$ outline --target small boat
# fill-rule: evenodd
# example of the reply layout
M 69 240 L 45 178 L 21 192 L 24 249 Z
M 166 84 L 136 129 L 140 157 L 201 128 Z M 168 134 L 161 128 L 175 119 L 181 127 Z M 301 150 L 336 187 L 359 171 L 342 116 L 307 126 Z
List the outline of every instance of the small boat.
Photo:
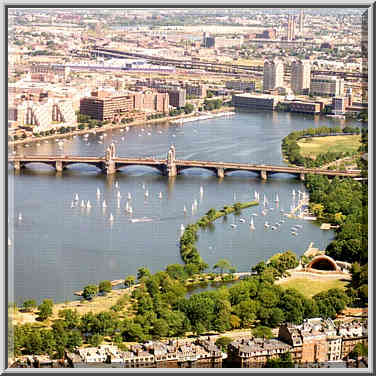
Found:
M 245 221 L 245 219 L 241 218 L 239 220 L 240 223 L 244 223 Z
M 272 207 L 268 209 L 272 210 L 270 211 L 274 211 L 274 208 Z
M 181 232 L 183 232 L 185 229 L 184 225 L 182 223 L 180 227 Z
M 250 228 L 251 230 L 255 230 L 254 221 L 253 223 L 253 218 L 252 216 L 250 224 Z
M 256 213 L 251 214 L 254 216 L 258 216 L 258 214 Z
M 75 201 L 79 201 L 79 197 L 77 193 L 75 195 Z
M 22 221 L 23 217 L 22 218 L 22 213 L 19 213 L 18 218 L 19 221 Z
M 83 199 L 81 202 L 81 208 L 84 208 L 85 207 L 85 203 Z
M 303 228 L 303 225 L 297 225 L 294 227 L 301 228 L 299 229 Z
M 148 197 L 149 195 L 149 194 L 148 190 L 146 190 L 144 195 L 146 196 L 144 197 Z
M 85 207 L 90 209 L 92 207 L 90 201 L 91 200 L 88 200 L 86 205 L 87 206 Z
M 162 199 L 163 195 L 162 196 L 162 192 L 160 192 L 158 197 L 161 199 Z
M 231 224 L 232 229 L 233 228 L 236 228 L 238 226 L 235 224 Z
M 268 211 L 264 210 L 260 213 L 264 216 L 268 213 L 266 212 Z
M 71 203 L 71 208 L 74 208 L 75 206 L 75 204 L 73 200 Z
M 295 236 L 299 234 L 296 232 L 291 232 L 291 234 Z
M 109 219 L 111 221 L 115 220 L 114 219 L 114 217 L 112 213 L 111 212 Z
M 272 231 L 273 230 L 276 230 L 278 228 L 275 226 L 271 226 Z
M 102 207 L 105 208 L 107 207 L 106 201 L 104 200 L 102 204 Z
M 128 200 L 131 200 L 131 194 L 132 193 L 128 192 L 128 198 L 127 196 Z
M 115 188 L 118 188 L 119 184 L 118 186 L 118 181 L 116 181 L 115 184 Z
M 264 226 L 265 228 L 269 228 L 271 226 L 267 223 L 269 222 L 265 222 Z

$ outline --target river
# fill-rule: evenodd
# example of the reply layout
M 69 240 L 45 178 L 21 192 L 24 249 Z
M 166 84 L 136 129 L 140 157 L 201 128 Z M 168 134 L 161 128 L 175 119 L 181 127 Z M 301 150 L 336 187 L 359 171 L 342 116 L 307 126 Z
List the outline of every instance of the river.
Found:
M 42 165 L 31 165 L 16 175 L 10 167 L 8 173 L 9 197 L 9 237 L 11 241 L 9 252 L 10 301 L 21 302 L 27 298 L 34 298 L 39 302 L 46 297 L 58 302 L 74 299 L 73 292 L 82 289 L 85 285 L 107 279 L 121 279 L 130 274 L 136 274 L 139 267 L 144 266 L 155 272 L 172 263 L 181 263 L 178 244 L 181 224 L 186 225 L 194 222 L 211 208 L 220 208 L 235 201 L 248 201 L 253 199 L 255 190 L 270 201 L 267 216 L 262 216 L 263 205 L 244 210 L 240 216 L 229 215 L 227 220 L 219 219 L 211 229 L 199 232 L 198 249 L 202 257 L 211 267 L 221 258 L 226 258 L 240 271 L 248 271 L 251 266 L 279 251 L 291 250 L 302 256 L 311 241 L 322 250 L 333 237 L 332 231 L 321 231 L 315 222 L 284 218 L 281 209 L 287 211 L 292 203 L 292 190 L 305 191 L 303 183 L 290 175 L 276 174 L 263 183 L 255 173 L 233 172 L 221 180 L 208 170 L 190 169 L 173 179 L 162 176 L 154 169 L 136 166 L 124 168 L 114 176 L 102 175 L 95 167 L 84 165 L 73 165 L 59 175 L 50 167 Z M 175 144 L 177 159 L 189 159 L 247 163 L 284 164 L 281 153 L 281 139 L 293 130 L 330 125 L 345 124 L 340 120 L 284 113 L 259 112 L 255 113 L 238 113 L 234 116 L 176 125 L 163 124 L 133 127 L 126 131 L 115 130 L 102 134 L 74 137 L 60 145 L 54 140 L 25 148 L 19 145 L 17 153 L 31 154 L 103 155 L 107 145 L 114 141 L 119 156 L 165 158 L 170 145 Z M 92 208 L 71 207 L 72 199 L 77 192 L 80 200 L 90 200 Z M 264 229 L 264 222 L 275 223 L 282 219 L 286 220 L 276 230 Z M 132 216 L 124 211 L 129 191 L 131 195 Z M 291 235 L 291 227 L 297 224 L 303 225 L 296 236 Z M 249 226 L 251 214 L 258 214 L 253 216 L 256 229 L 251 232 Z M 131 223 L 131 219 L 149 218 L 148 222 Z M 196 211 L 191 211 L 194 200 L 198 203 Z M 277 192 L 279 196 L 279 208 L 274 201 Z M 119 209 L 117 194 L 119 190 L 121 195 Z M 101 193 L 99 201 L 96 195 L 97 187 Z M 103 199 L 107 204 L 107 209 L 102 208 Z M 355 122 L 346 122 L 350 125 L 359 125 Z M 146 189 L 150 196 L 144 197 Z M 182 210 L 185 204 L 187 213 Z

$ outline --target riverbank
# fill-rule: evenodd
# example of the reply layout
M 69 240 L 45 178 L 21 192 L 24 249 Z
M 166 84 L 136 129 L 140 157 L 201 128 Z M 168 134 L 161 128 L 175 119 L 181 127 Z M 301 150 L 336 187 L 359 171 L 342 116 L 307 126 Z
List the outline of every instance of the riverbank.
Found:
M 62 139 L 69 138 L 75 136 L 87 134 L 92 134 L 101 133 L 109 131 L 116 129 L 123 129 L 129 127 L 145 125 L 149 125 L 163 123 L 167 122 L 171 123 L 177 119 L 188 119 L 194 116 L 191 114 L 182 114 L 174 117 L 169 116 L 163 118 L 147 120 L 140 120 L 134 121 L 130 123 L 124 124 L 120 123 L 116 124 L 108 124 L 98 127 L 92 129 L 74 130 L 74 131 L 61 134 L 55 134 L 47 136 L 37 137 L 29 137 L 21 140 L 13 141 L 8 141 L 8 147 L 9 149 L 14 146 L 29 144 L 33 143 L 33 144 L 37 143 L 41 141 L 57 139 Z M 218 110 L 209 111 L 212 114 L 217 114 L 221 112 L 226 112 L 234 110 L 234 107 L 225 107 Z M 179 121 L 178 124 L 182 124 Z

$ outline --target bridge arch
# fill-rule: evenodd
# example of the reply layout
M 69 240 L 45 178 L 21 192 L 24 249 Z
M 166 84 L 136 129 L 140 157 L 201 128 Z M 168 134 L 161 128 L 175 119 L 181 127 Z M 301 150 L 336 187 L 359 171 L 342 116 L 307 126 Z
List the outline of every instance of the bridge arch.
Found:
M 217 173 L 217 169 L 216 167 L 198 166 L 177 166 L 177 172 L 178 174 L 183 171 L 190 169 L 202 169 L 210 171 L 215 173 L 215 174 Z
M 150 168 L 156 170 L 157 170 L 162 174 L 164 175 L 165 173 L 165 166 L 163 165 L 159 165 L 136 163 L 126 163 L 122 164 L 120 163 L 116 163 L 116 170 L 120 170 L 124 168 L 129 167 L 135 166 L 142 167 Z
M 335 260 L 332 258 L 326 255 L 320 255 L 316 257 L 308 264 L 307 268 L 319 270 L 334 271 L 340 271 L 341 269 L 337 264 Z

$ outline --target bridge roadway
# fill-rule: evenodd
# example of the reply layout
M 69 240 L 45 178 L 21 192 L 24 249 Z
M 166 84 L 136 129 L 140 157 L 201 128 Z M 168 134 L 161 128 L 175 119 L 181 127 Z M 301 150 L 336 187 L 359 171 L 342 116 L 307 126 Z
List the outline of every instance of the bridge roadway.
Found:
M 22 157 L 16 156 L 12 156 L 8 157 L 8 163 L 12 163 L 15 169 L 19 171 L 22 168 L 31 163 L 40 163 L 50 165 L 55 168 L 58 172 L 62 172 L 68 165 L 77 164 L 86 164 L 95 166 L 108 174 L 116 173 L 120 168 L 133 165 L 140 166 L 149 166 L 155 168 L 160 171 L 163 175 L 174 176 L 179 174 L 184 170 L 191 168 L 203 168 L 214 172 L 218 177 L 223 178 L 225 174 L 234 171 L 248 171 L 258 173 L 263 180 L 266 180 L 268 176 L 278 173 L 287 173 L 299 177 L 302 181 L 307 173 L 325 175 L 331 177 L 339 176 L 356 178 L 361 176 L 359 171 L 346 171 L 326 170 L 315 168 L 292 167 L 284 166 L 247 164 L 228 162 L 182 160 L 174 159 L 172 162 L 167 159 L 139 158 L 130 158 L 114 157 L 109 159 L 105 157 L 54 156 L 26 156 Z

